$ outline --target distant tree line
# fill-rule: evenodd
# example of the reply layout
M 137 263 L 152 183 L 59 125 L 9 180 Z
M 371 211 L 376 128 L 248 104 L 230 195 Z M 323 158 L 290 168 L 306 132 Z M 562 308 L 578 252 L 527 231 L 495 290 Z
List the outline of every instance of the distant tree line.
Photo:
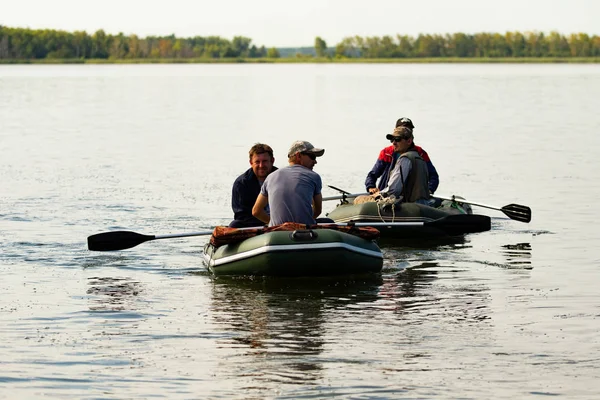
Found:
M 182 38 L 178 38 L 173 35 L 167 36 L 149 36 L 145 38 L 141 38 L 136 35 L 127 36 L 123 34 L 111 35 L 99 30 L 90 35 L 83 31 L 70 32 L 55 30 L 36 30 L 4 27 L 0 25 L 0 59 L 139 59 L 162 58 L 246 58 L 279 57 L 277 49 L 273 48 L 267 50 L 264 46 L 258 47 L 252 44 L 252 40 L 246 37 L 236 36 L 231 41 L 217 36 Z
M 91 35 L 83 31 L 70 32 L 55 30 L 35 30 L 0 26 L 0 59 L 17 60 L 56 59 L 151 59 L 200 58 L 204 59 L 249 58 L 280 58 L 280 51 L 275 48 L 256 47 L 250 38 L 236 36 L 231 41 L 218 36 L 179 38 L 173 36 L 150 36 L 143 38 L 133 35 L 126 36 L 122 33 L 112 35 L 99 30 Z M 544 57 L 600 57 L 600 37 L 579 33 L 565 36 L 557 32 L 547 34 L 536 32 L 508 32 L 504 34 L 495 33 L 455 34 L 421 34 L 416 37 L 405 35 L 374 37 L 347 37 L 332 48 L 328 48 L 326 42 L 320 37 L 315 37 L 314 46 L 309 52 L 290 54 L 288 49 L 281 49 L 285 56 L 307 57 L 364 58 L 373 59 L 459 57 L 469 58 Z
M 508 32 L 504 34 L 494 33 L 481 33 L 471 34 L 459 33 L 440 35 L 421 34 L 415 37 L 403 35 L 376 37 L 361 37 L 357 36 L 344 38 L 336 47 L 332 53 L 337 57 L 380 58 L 408 58 L 463 57 L 467 58 L 522 57 L 600 57 L 600 37 L 579 33 L 566 36 L 553 32 L 547 34 L 536 32 L 521 33 L 517 32 Z

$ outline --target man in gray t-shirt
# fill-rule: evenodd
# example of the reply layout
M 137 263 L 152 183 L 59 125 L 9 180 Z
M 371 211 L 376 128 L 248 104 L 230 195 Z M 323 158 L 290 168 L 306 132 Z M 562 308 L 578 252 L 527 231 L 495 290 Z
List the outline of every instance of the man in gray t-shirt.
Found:
M 306 224 L 316 224 L 315 220 L 320 214 L 322 210 L 322 197 L 321 193 L 322 185 L 320 176 L 312 170 L 317 163 L 316 158 L 324 155 L 324 150 L 316 148 L 310 143 L 306 141 L 296 141 L 292 145 L 288 153 L 289 166 L 277 170 L 268 175 L 263 184 L 259 195 L 253 208 L 252 213 L 255 217 L 271 226 L 277 225 L 287 222 L 294 222 Z M 270 216 L 263 210 L 268 203 L 270 211 Z

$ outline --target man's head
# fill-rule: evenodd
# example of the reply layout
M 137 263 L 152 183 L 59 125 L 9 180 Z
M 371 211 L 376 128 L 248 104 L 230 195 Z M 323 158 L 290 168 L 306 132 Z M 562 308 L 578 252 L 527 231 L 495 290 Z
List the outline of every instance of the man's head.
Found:
M 291 146 L 288 152 L 288 159 L 291 164 L 299 164 L 303 166 L 312 170 L 315 164 L 317 164 L 316 158 L 322 156 L 325 150 L 323 149 L 315 148 L 310 142 L 304 141 L 295 141 Z
M 409 128 L 412 130 L 414 129 L 414 125 L 412 121 L 408 118 L 404 117 L 397 119 L 395 127 L 397 127 L 404 126 Z
M 395 128 L 392 133 L 385 136 L 393 144 L 394 148 L 394 152 L 401 154 L 405 152 L 413 145 L 413 141 L 414 137 L 411 128 L 404 126 L 400 126 Z
M 252 169 L 257 178 L 262 181 L 266 178 L 268 174 L 272 172 L 274 160 L 273 151 L 271 147 L 265 144 L 257 143 L 250 149 L 249 154 L 249 161 Z

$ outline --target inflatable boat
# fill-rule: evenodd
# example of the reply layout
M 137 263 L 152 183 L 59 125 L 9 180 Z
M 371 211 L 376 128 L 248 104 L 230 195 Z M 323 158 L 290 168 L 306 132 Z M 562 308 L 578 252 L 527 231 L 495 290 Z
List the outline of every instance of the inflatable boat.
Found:
M 215 276 L 228 275 L 298 276 L 322 276 L 363 274 L 380 272 L 383 264 L 382 252 L 374 241 L 335 229 L 329 229 L 325 227 L 315 226 L 307 229 L 282 230 L 262 232 L 242 240 L 220 245 L 213 240 L 205 245 L 203 257 L 207 267 Z
M 343 202 L 326 215 L 337 223 L 355 223 L 360 226 L 371 226 L 379 230 L 382 239 L 395 239 L 434 238 L 457 236 L 472 233 L 487 231 L 491 229 L 491 219 L 487 216 L 473 214 L 468 204 L 445 201 L 437 208 L 415 203 L 402 203 L 395 205 L 382 205 L 375 202 L 370 202 L 359 204 L 352 204 L 348 202 Z

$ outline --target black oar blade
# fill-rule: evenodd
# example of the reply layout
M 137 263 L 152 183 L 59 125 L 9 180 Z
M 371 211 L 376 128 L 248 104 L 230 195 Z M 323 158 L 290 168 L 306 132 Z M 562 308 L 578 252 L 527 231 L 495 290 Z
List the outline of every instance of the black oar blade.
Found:
M 530 223 L 532 214 L 530 208 L 526 206 L 522 205 L 515 204 L 511 204 L 501 208 L 501 211 L 510 218 L 521 222 Z
M 426 222 L 425 225 L 437 228 L 444 231 L 447 234 L 453 236 L 479 232 L 489 231 L 491 228 L 491 221 L 490 217 L 482 215 L 466 214 L 458 214 L 454 215 L 450 215 L 430 222 Z
M 94 251 L 110 251 L 121 250 L 131 248 L 147 241 L 155 239 L 156 236 L 144 235 L 128 231 L 115 231 L 111 232 L 108 232 L 96 234 L 88 237 L 88 249 Z

